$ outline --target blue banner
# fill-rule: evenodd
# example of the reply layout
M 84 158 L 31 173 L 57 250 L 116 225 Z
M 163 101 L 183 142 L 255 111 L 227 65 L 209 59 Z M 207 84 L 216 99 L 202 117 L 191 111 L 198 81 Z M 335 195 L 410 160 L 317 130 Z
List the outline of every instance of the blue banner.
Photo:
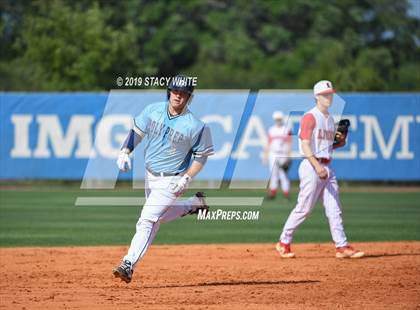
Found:
M 2 141 L 0 152 L 0 179 L 70 179 L 77 180 L 85 178 L 123 179 L 140 178 L 144 172 L 141 146 L 136 151 L 134 173 L 118 173 L 115 162 L 120 146 L 131 126 L 132 117 L 141 112 L 145 105 L 166 99 L 166 91 L 122 91 L 106 93 L 0 93 L 0 111 L 1 119 L 0 134 Z M 289 174 L 292 179 L 297 179 L 299 160 L 297 133 L 301 116 L 315 104 L 310 92 L 261 91 L 251 94 L 247 91 L 201 90 L 195 94 L 190 110 L 210 126 L 216 152 L 197 179 L 220 181 L 227 176 L 234 181 L 254 180 L 261 181 L 268 180 L 269 172 L 261 159 L 267 139 L 267 131 L 273 124 L 272 113 L 278 110 L 284 113 L 293 134 L 293 163 Z M 349 118 L 352 124 L 346 146 L 336 151 L 332 165 L 340 180 L 383 180 L 420 181 L 420 95 L 416 93 L 343 93 L 335 97 L 331 113 L 338 118 Z

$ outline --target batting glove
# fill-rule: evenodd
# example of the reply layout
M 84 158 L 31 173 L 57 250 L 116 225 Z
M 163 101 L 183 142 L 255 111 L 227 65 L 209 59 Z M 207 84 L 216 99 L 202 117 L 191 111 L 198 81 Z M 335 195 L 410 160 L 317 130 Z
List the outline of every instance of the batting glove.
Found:
M 189 175 L 186 174 L 182 176 L 177 183 L 174 183 L 170 184 L 170 191 L 177 197 L 181 196 L 186 190 L 188 186 L 192 179 Z
M 131 160 L 129 156 L 129 152 L 128 149 L 122 149 L 120 153 L 116 162 L 118 167 L 121 171 L 126 172 L 131 169 Z

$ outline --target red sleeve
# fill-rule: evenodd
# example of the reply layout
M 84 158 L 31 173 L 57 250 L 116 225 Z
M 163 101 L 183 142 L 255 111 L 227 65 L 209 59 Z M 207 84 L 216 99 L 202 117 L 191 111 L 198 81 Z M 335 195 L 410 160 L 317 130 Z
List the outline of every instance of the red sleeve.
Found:
M 300 128 L 300 133 L 299 138 L 302 140 L 311 140 L 312 134 L 315 127 L 315 123 L 316 123 L 314 116 L 310 113 L 306 113 L 308 114 L 305 114 L 301 121 Z

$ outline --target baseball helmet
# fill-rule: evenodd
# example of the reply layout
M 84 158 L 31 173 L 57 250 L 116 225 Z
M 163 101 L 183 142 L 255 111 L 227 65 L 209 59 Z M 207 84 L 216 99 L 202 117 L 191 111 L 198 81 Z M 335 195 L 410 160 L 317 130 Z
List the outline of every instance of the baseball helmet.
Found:
M 167 96 L 169 100 L 170 95 L 170 91 L 175 90 L 176 90 L 187 93 L 191 96 L 194 90 L 193 81 L 190 77 L 180 74 L 181 75 L 177 75 L 171 79 L 171 81 L 168 86 L 167 91 Z

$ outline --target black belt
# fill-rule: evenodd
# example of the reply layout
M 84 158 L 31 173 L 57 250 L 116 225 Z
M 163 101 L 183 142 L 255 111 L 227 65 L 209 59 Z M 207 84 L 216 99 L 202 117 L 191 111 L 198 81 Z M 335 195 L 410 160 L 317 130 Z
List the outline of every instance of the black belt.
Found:
M 161 173 L 155 172 L 147 168 L 146 169 L 147 171 L 154 176 L 159 177 L 159 176 L 163 177 L 172 176 L 176 176 L 180 174 L 181 173 L 171 173 L 159 172 Z

